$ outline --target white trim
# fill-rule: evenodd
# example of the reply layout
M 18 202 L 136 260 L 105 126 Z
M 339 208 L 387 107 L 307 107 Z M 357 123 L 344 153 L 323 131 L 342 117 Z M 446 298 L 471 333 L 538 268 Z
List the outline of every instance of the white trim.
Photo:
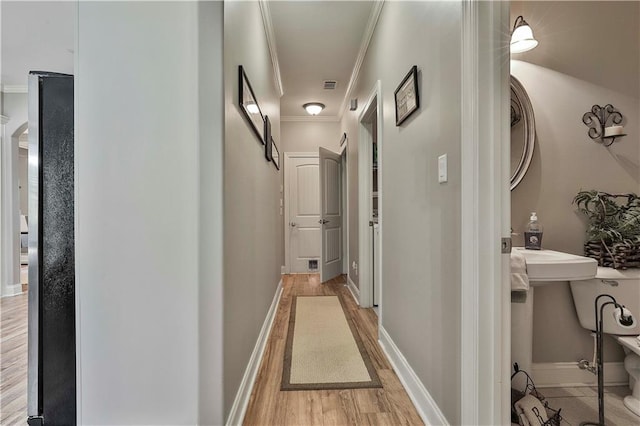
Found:
M 28 92 L 28 86 L 26 85 L 2 85 L 1 89 L 2 93 L 9 94 L 27 94 Z
M 0 250 L 2 266 L 0 269 L 2 273 L 0 277 L 0 294 L 12 294 L 14 283 L 19 280 L 20 270 L 19 266 L 20 262 L 19 217 L 19 191 L 17 183 L 18 179 L 18 162 L 19 144 L 18 137 L 27 127 L 29 123 L 24 123 L 16 129 L 12 135 L 6 135 L 6 126 L 3 127 L 2 144 L 0 148 L 0 168 L 2 189 L 0 187 L 0 225 L 3 237 L 0 241 L 2 248 Z
M 461 390 L 460 424 L 508 424 L 510 413 L 510 294 L 508 286 L 508 254 L 500 255 L 500 237 L 509 235 L 510 208 L 509 177 L 504 158 L 508 150 L 508 99 L 506 90 L 509 78 L 508 44 L 509 2 L 480 2 L 473 0 L 463 0 L 462 5 L 462 48 L 461 173 L 461 319 L 460 350 L 461 370 L 459 386 Z
M 359 244 L 358 251 L 358 268 L 359 272 L 360 306 L 367 308 L 373 306 L 373 295 L 371 283 L 371 266 L 372 257 L 371 253 L 372 245 L 369 223 L 371 219 L 371 204 L 370 199 L 371 189 L 371 177 L 369 172 L 371 168 L 371 153 L 372 137 L 366 125 L 374 107 L 376 108 L 377 122 L 377 130 L 378 144 L 382 139 L 382 117 L 381 113 L 382 97 L 381 83 L 379 79 L 373 87 L 359 116 L 358 123 L 359 132 L 358 147 L 358 240 Z M 380 213 L 380 203 L 378 207 Z
M 345 159 L 343 180 L 344 194 L 342 198 L 344 202 L 343 209 L 343 232 L 344 236 L 343 241 L 343 266 L 342 273 L 348 276 L 350 271 L 349 244 L 350 244 L 349 233 L 349 170 L 348 166 L 349 156 L 347 148 L 348 144 L 348 137 L 341 147 L 339 153 L 341 157 Z
M 362 64 L 364 60 L 372 37 L 378 22 L 384 4 L 384 0 L 379 0 L 374 2 L 363 36 L 360 47 L 345 94 L 343 101 L 340 107 L 338 117 L 341 119 L 349 103 L 351 95 L 356 85 L 360 72 Z
M 225 425 L 241 425 L 244 418 L 257 375 L 275 317 L 283 289 L 283 283 L 281 279 L 278 285 L 271 305 L 267 314 L 243 377 Z
M 6 291 L 3 295 L 2 293 L 2 298 L 8 297 L 12 297 L 18 295 L 22 293 L 22 283 L 17 283 L 19 284 L 9 285 L 5 287 Z
M 347 274 L 347 286 L 356 303 L 358 306 L 360 305 L 359 301 L 360 293 L 358 288 L 355 284 Z
M 0 115 L 0 124 L 4 124 L 3 125 L 9 122 L 10 118 L 6 116 L 2 115 Z
M 559 362 L 557 363 L 536 363 L 532 364 L 531 375 L 537 387 L 570 387 L 597 386 L 597 376 L 586 370 L 578 369 L 578 362 Z M 605 386 L 621 385 L 628 385 L 629 381 L 629 376 L 624 367 L 624 362 L 604 362 L 604 381 Z
M 276 44 L 276 40 L 271 17 L 269 2 L 266 0 L 260 0 L 259 4 L 266 36 L 273 69 L 275 89 L 281 98 L 284 94 L 278 57 Z
M 315 116 L 307 115 L 305 116 L 281 116 L 280 121 L 283 122 L 339 122 L 341 117 L 335 116 Z
M 383 327 L 379 327 L 379 343 L 410 398 L 423 421 L 427 425 L 450 425 L 442 411 L 419 378 L 397 346 Z
M 284 213 L 283 218 L 285 245 L 285 258 L 284 273 L 291 274 L 290 255 L 290 225 L 289 227 L 290 213 L 289 209 L 290 207 L 289 199 L 290 179 L 290 161 L 295 158 L 318 158 L 318 152 L 284 152 Z
M 479 247 L 475 244 L 463 243 L 479 241 L 478 230 L 479 225 L 476 213 L 479 209 L 478 200 L 478 164 L 479 160 L 478 147 L 479 124 L 476 112 L 478 84 L 477 78 L 478 68 L 477 47 L 475 41 L 477 34 L 476 22 L 477 18 L 477 3 L 468 0 L 463 2 L 462 49 L 462 85 L 461 140 L 466 142 L 462 144 L 461 157 L 461 236 L 463 242 L 461 245 L 461 334 L 460 338 L 461 362 L 460 386 L 461 390 L 461 424 L 479 424 L 478 410 L 479 396 L 479 346 L 478 342 L 480 334 L 479 316 L 479 296 L 478 289 L 480 277 L 479 268 Z

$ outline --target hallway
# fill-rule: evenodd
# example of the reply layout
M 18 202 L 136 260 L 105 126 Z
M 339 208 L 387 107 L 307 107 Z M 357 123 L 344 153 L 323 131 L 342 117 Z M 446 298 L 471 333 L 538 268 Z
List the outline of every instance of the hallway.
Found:
M 321 285 L 318 274 L 283 275 L 283 293 L 244 420 L 244 425 L 416 425 L 423 424 L 411 401 L 377 342 L 377 317 L 372 309 L 361 309 L 356 305 L 352 296 L 346 286 L 344 275 Z M 345 303 L 347 314 L 353 321 L 363 342 L 383 385 L 383 389 L 361 389 L 306 391 L 280 391 L 284 352 L 292 297 L 298 295 L 339 295 Z

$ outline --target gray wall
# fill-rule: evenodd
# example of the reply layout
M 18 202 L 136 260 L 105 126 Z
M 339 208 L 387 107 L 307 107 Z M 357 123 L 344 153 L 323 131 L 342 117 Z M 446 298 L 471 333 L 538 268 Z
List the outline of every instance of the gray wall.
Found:
M 199 328 L 211 331 L 211 324 L 199 323 L 200 281 L 209 278 L 200 276 L 198 267 L 199 209 L 203 199 L 199 191 L 212 183 L 199 180 L 199 156 L 200 152 L 198 67 L 199 63 L 198 8 L 197 3 L 79 2 L 78 7 L 76 90 L 76 271 L 79 407 L 79 424 L 197 424 L 199 395 Z M 210 309 L 218 309 L 214 299 L 209 301 Z M 212 333 L 207 337 L 213 341 L 218 337 Z
M 511 73 L 520 80 L 530 96 L 535 112 L 537 139 L 534 157 L 530 169 L 522 182 L 512 193 L 512 224 L 514 231 L 522 234 L 531 211 L 536 211 L 544 229 L 543 247 L 578 254 L 583 254 L 585 223 L 571 202 L 580 189 L 595 189 L 613 192 L 638 192 L 640 188 L 640 88 L 640 2 L 514 2 L 511 8 L 512 22 L 520 13 L 533 27 L 534 33 L 540 44 L 535 50 L 514 56 Z M 534 362 L 572 362 L 582 358 L 591 359 L 593 344 L 589 333 L 579 326 L 568 283 L 562 283 L 536 289 L 534 305 Z M 594 142 L 587 136 L 588 129 L 582 122 L 582 115 L 595 104 L 603 105 L 611 103 L 625 115 L 625 136 L 608 149 Z M 606 349 L 606 360 L 623 360 L 622 351 L 617 344 L 609 342 Z M 513 241 L 515 245 L 523 245 L 522 236 Z
M 460 160 L 461 4 L 456 2 L 386 2 L 362 67 L 355 95 L 359 100 L 360 108 L 354 112 L 346 112 L 342 125 L 350 137 L 349 152 L 350 191 L 356 195 L 357 119 L 376 80 L 382 81 L 382 138 L 381 142 L 382 214 L 382 324 L 452 425 L 460 423 L 460 322 Z M 395 126 L 394 91 L 413 64 L 418 65 L 421 108 L 400 127 Z M 449 183 L 437 184 L 437 157 L 445 152 L 449 156 Z M 350 206 L 350 229 L 357 231 L 357 199 L 353 196 Z M 350 247 L 351 256 L 357 260 L 357 247 Z M 351 243 L 358 240 L 351 235 Z
M 22 130 L 22 128 L 27 122 L 27 116 L 28 112 L 27 107 L 27 94 L 19 93 L 3 94 L 2 115 L 9 117 L 9 121 L 6 125 L 6 129 L 7 143 L 13 143 L 20 135 L 16 134 L 14 139 L 14 134 Z M 27 159 L 28 151 L 23 149 L 18 149 L 18 180 L 15 181 L 20 185 L 19 198 L 19 206 L 24 215 L 28 213 L 27 204 Z
M 340 126 L 340 122 L 305 121 L 301 122 L 287 121 L 281 122 L 281 135 L 282 145 L 281 152 L 318 152 L 318 147 L 321 146 L 336 152 L 340 150 L 339 142 L 341 137 Z
M 223 394 L 224 390 L 223 334 L 224 330 L 223 301 L 224 265 L 223 253 L 224 243 L 224 128 L 224 42 L 224 2 L 198 2 L 199 59 L 198 64 L 199 125 L 200 149 L 198 154 L 200 174 L 199 225 L 199 331 L 199 425 L 224 424 Z
M 228 415 L 253 349 L 280 279 L 280 268 L 283 263 L 283 219 L 279 211 L 280 188 L 283 173 L 265 160 L 264 147 L 251 130 L 238 107 L 238 65 L 243 65 L 263 113 L 270 117 L 274 140 L 280 141 L 280 101 L 275 89 L 271 62 L 258 2 L 239 2 L 231 1 L 224 4 L 225 129 L 224 174 L 224 325 L 224 413 Z
M 5 184 L 10 185 L 12 189 L 3 193 L 3 202 L 11 201 L 15 207 L 13 221 L 13 235 L 5 236 L 5 240 L 0 242 L 5 250 L 10 253 L 3 256 L 4 267 L 1 286 L 3 295 L 14 294 L 16 286 L 20 285 L 20 267 L 18 254 L 20 250 L 20 226 L 19 221 L 20 199 L 19 181 L 20 177 L 19 167 L 14 167 L 10 177 Z M 2 102 L 3 114 L 10 119 L 5 125 L 4 154 L 11 158 L 10 162 L 17 166 L 20 160 L 18 144 L 18 137 L 26 130 L 27 120 L 27 94 L 10 94 L 4 93 Z
M 26 123 L 27 123 L 28 116 L 27 104 L 28 98 L 26 93 L 3 93 L 2 114 L 6 116 L 10 119 L 6 126 L 6 137 L 11 138 L 18 129 Z

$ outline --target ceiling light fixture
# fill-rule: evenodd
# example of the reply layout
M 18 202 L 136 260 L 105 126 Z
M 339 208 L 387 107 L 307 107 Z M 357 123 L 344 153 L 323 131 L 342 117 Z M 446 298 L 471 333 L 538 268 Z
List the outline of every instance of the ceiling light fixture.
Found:
M 312 103 L 307 103 L 303 105 L 303 107 L 307 112 L 309 114 L 313 116 L 314 116 L 320 113 L 325 107 L 325 105 L 321 103 L 317 102 L 310 102 Z
M 534 38 L 532 30 L 528 23 L 523 18 L 520 14 L 515 20 L 511 38 L 510 49 L 511 53 L 519 53 L 531 50 L 538 45 L 538 41 Z

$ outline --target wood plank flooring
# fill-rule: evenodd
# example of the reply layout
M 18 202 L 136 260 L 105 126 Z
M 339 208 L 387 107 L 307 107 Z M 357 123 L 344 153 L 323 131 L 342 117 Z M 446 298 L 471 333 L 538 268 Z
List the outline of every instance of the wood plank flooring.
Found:
M 26 424 L 27 412 L 27 292 L 19 295 L 0 299 L 0 425 L 7 425 Z
M 245 417 L 244 424 L 261 426 L 282 425 L 417 425 L 423 424 L 416 410 L 377 342 L 377 317 L 373 310 L 359 308 L 353 299 L 348 289 L 344 286 L 345 278 L 339 277 L 324 284 L 320 284 L 318 274 L 310 275 L 288 275 L 283 277 L 283 293 Z M 284 352 L 291 301 L 293 295 L 340 295 L 345 302 L 347 314 L 352 318 L 383 385 L 382 389 L 362 389 L 307 391 L 280 391 Z

